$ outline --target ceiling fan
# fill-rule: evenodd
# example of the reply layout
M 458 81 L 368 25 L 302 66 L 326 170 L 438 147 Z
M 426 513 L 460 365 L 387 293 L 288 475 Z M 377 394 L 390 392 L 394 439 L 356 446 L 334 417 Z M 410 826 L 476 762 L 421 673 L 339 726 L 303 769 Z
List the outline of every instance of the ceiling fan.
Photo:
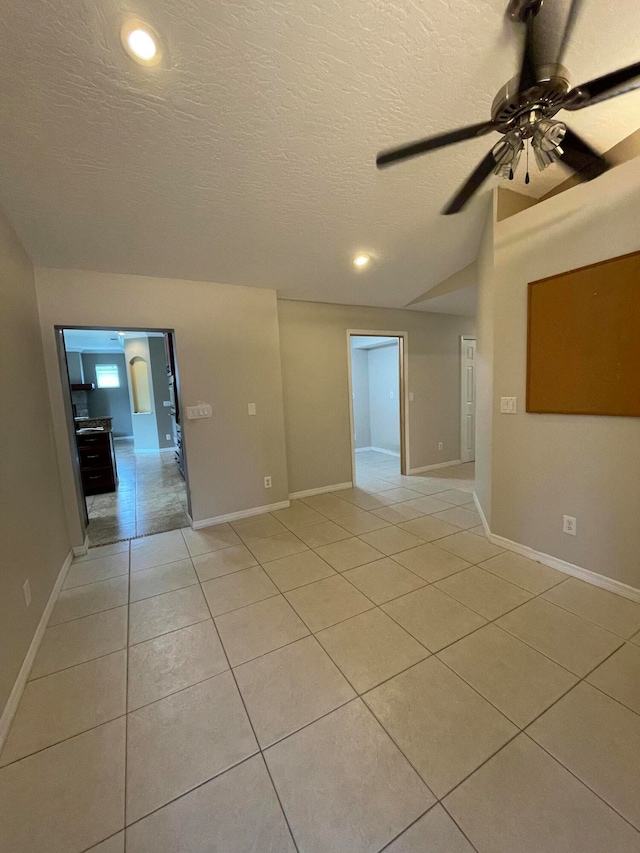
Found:
M 511 0 L 506 13 L 512 20 L 525 26 L 525 41 L 520 73 L 506 84 L 497 94 L 492 105 L 491 120 L 434 136 L 380 153 L 375 161 L 379 169 L 436 149 L 496 131 L 504 136 L 486 155 L 441 213 L 447 215 L 459 212 L 492 172 L 502 177 L 512 179 L 525 146 L 530 143 L 539 169 L 543 169 L 558 160 L 574 171 L 582 182 L 591 180 L 606 171 L 611 165 L 563 122 L 553 119 L 560 110 L 578 110 L 625 93 L 640 87 L 640 62 L 607 74 L 571 89 L 567 70 L 561 64 L 582 0 Z

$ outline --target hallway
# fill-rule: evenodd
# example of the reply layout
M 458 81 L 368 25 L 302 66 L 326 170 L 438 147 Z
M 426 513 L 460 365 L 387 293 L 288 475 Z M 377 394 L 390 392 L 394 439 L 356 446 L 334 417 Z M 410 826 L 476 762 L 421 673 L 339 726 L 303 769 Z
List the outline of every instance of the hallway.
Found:
M 634 759 L 640 740 L 640 605 L 488 543 L 473 504 L 473 464 L 438 470 L 432 476 L 402 477 L 382 470 L 375 464 L 375 488 L 354 488 L 292 502 L 291 508 L 197 531 L 186 528 L 94 549 L 71 565 L 0 760 L 0 850 L 36 853 L 240 853 L 410 852 L 483 853 L 636 853 L 640 848 L 640 781 Z
M 133 439 L 119 439 L 114 442 L 119 482 L 117 491 L 86 498 L 89 521 L 88 534 L 91 547 L 115 542 L 121 540 L 173 530 L 188 526 L 186 484 L 178 469 L 174 451 L 135 453 Z
M 400 476 L 400 457 L 371 450 L 356 450 L 355 455 L 356 470 L 355 473 L 355 481 L 358 486 L 367 487 L 372 484 L 375 486 L 377 480 L 384 480 L 386 476 Z

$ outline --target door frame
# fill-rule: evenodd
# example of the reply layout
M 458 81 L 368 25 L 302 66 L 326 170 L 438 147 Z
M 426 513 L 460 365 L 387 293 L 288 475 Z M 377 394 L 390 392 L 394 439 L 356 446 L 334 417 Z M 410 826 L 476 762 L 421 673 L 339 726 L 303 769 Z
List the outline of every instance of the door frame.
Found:
M 389 337 L 398 339 L 399 369 L 399 386 L 400 398 L 399 402 L 400 434 L 400 470 L 402 475 L 406 475 L 410 468 L 409 447 L 409 412 L 408 405 L 409 401 L 408 380 L 408 332 L 402 331 L 347 329 L 346 338 L 348 377 L 349 419 L 351 458 L 351 485 L 356 486 L 356 473 L 354 427 L 353 392 L 351 346 L 351 337 Z
M 476 360 L 476 368 L 474 372 L 474 454 L 473 459 L 466 458 L 463 442 L 464 431 L 465 427 L 465 408 L 466 404 L 465 385 L 465 348 L 466 342 L 471 341 L 476 342 L 476 358 L 477 356 L 477 337 L 474 335 L 462 335 L 460 338 L 460 458 L 462 463 L 475 461 L 475 450 L 477 419 L 477 357 Z
M 108 325 L 74 324 L 57 323 L 53 326 L 60 361 L 59 372 L 66 417 L 67 434 L 71 453 L 71 460 L 79 514 L 86 546 L 87 529 L 89 521 L 81 479 L 75 433 L 75 425 L 71 406 L 72 402 L 64 336 L 64 330 L 86 330 L 138 332 L 160 332 L 170 335 L 172 341 L 175 371 L 175 394 L 178 401 L 180 411 L 184 411 L 181 398 L 181 389 L 179 373 L 177 343 L 175 329 L 171 328 L 133 327 L 125 325 L 117 326 Z M 192 519 L 190 485 L 184 431 L 182 431 L 182 449 L 184 465 L 184 476 L 187 494 L 187 518 Z M 84 515 L 81 508 L 84 507 Z

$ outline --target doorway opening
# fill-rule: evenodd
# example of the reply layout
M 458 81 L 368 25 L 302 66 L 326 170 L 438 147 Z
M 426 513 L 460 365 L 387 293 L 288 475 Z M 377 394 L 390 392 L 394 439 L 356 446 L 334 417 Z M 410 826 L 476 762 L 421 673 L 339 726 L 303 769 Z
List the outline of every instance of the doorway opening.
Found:
M 461 336 L 461 343 L 461 436 L 461 462 L 466 463 L 475 461 L 476 406 L 476 356 L 477 342 L 475 337 Z
M 406 384 L 405 359 L 406 333 L 381 333 L 348 331 L 348 342 L 352 462 L 352 480 L 357 486 L 364 487 L 393 476 L 398 476 L 407 472 L 406 449 L 408 445 L 406 434 L 405 390 Z
M 68 397 L 68 426 L 75 465 L 77 487 L 82 494 L 81 507 L 84 511 L 90 547 L 189 526 L 189 496 L 185 451 L 182 433 L 178 370 L 174 332 L 169 330 L 56 327 L 61 355 L 62 382 Z

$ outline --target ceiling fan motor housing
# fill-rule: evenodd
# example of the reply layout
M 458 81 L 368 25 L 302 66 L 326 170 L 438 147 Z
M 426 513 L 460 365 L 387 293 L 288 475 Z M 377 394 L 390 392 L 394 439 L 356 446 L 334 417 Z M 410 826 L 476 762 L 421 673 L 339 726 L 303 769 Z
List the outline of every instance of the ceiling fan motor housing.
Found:
M 492 120 L 500 126 L 496 129 L 505 134 L 521 123 L 520 118 L 535 111 L 539 117 L 550 118 L 563 108 L 563 102 L 570 89 L 568 73 L 564 67 L 557 65 L 539 69 L 538 82 L 523 94 L 518 93 L 519 77 L 514 77 L 501 88 L 494 99 L 491 110 Z
M 380 153 L 375 160 L 379 168 L 497 131 L 503 138 L 489 150 L 443 210 L 444 215 L 460 212 L 492 173 L 512 179 L 523 151 L 530 145 L 540 170 L 559 160 L 573 171 L 581 182 L 592 180 L 610 168 L 611 163 L 562 121 L 553 120 L 560 110 L 578 110 L 640 88 L 640 61 L 592 79 L 572 89 L 567 71 L 561 64 L 577 18 L 582 0 L 509 0 L 507 15 L 525 29 L 520 73 L 501 88 L 493 101 L 490 120 L 430 136 Z M 528 168 L 525 183 L 529 183 Z

